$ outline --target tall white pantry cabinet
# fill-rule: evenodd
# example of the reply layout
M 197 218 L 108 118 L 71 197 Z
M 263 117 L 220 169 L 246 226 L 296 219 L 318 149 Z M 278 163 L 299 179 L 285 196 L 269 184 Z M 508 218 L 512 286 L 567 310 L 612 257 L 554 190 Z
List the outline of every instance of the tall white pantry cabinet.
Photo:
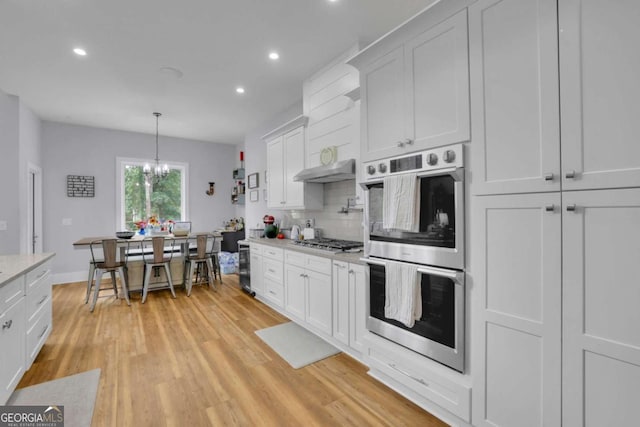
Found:
M 470 76 L 472 128 L 470 188 L 471 192 L 471 261 L 469 271 L 473 279 L 472 324 L 473 425 L 486 426 L 537 426 L 630 425 L 637 422 L 640 384 L 640 280 L 636 270 L 640 257 L 640 150 L 637 127 L 640 110 L 640 50 L 636 47 L 640 36 L 640 2 L 585 0 L 480 0 L 469 7 Z

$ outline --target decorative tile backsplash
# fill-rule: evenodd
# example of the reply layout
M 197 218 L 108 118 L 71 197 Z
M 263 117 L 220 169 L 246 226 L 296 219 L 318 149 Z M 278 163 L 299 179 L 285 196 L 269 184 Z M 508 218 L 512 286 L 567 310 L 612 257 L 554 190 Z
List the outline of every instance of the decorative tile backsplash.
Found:
M 321 229 L 321 236 L 326 237 L 359 241 L 363 241 L 363 212 L 359 211 L 350 210 L 348 214 L 338 212 L 347 206 L 347 198 L 355 199 L 355 180 L 348 180 L 337 182 L 324 184 L 324 206 L 322 211 L 284 211 L 281 215 L 281 227 L 288 228 L 295 224 L 300 226 L 304 226 L 304 220 L 308 218 L 315 218 L 315 227 Z M 361 205 L 356 208 L 362 208 Z

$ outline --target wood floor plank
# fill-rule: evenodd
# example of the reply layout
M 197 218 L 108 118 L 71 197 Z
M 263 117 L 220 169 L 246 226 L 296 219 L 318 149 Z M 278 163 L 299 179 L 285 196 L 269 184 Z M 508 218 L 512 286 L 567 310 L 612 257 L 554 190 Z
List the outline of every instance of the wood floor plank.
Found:
M 84 303 L 85 283 L 58 285 L 53 288 L 53 331 L 32 367 L 21 380 L 19 388 L 98 368 L 102 369 L 92 426 L 184 426 L 300 426 L 327 426 L 344 425 L 441 427 L 445 424 L 369 376 L 365 366 L 342 353 L 296 370 L 292 368 L 256 335 L 254 331 L 289 321 L 285 317 L 242 292 L 235 275 L 226 275 L 216 291 L 204 286 L 195 286 L 189 298 L 180 287 L 175 300 L 167 290 L 152 292 L 142 305 L 140 293 L 133 293 L 130 307 L 122 300 L 113 297 L 100 299 L 93 314 Z

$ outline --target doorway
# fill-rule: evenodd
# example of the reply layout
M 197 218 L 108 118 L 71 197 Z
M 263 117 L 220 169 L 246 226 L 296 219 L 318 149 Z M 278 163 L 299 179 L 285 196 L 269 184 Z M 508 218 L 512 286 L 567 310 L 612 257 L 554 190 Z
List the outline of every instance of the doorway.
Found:
M 28 168 L 27 210 L 27 216 L 26 220 L 27 226 L 26 246 L 28 254 L 43 253 L 42 234 L 42 172 L 40 167 L 29 163 Z

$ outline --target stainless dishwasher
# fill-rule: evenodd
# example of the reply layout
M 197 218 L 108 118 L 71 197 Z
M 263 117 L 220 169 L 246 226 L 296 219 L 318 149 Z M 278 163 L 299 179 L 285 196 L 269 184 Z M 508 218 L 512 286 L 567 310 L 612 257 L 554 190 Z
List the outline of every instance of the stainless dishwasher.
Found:
M 242 289 L 250 295 L 255 297 L 255 292 L 251 290 L 250 267 L 250 246 L 248 241 L 242 240 L 238 242 L 239 266 L 239 281 Z

